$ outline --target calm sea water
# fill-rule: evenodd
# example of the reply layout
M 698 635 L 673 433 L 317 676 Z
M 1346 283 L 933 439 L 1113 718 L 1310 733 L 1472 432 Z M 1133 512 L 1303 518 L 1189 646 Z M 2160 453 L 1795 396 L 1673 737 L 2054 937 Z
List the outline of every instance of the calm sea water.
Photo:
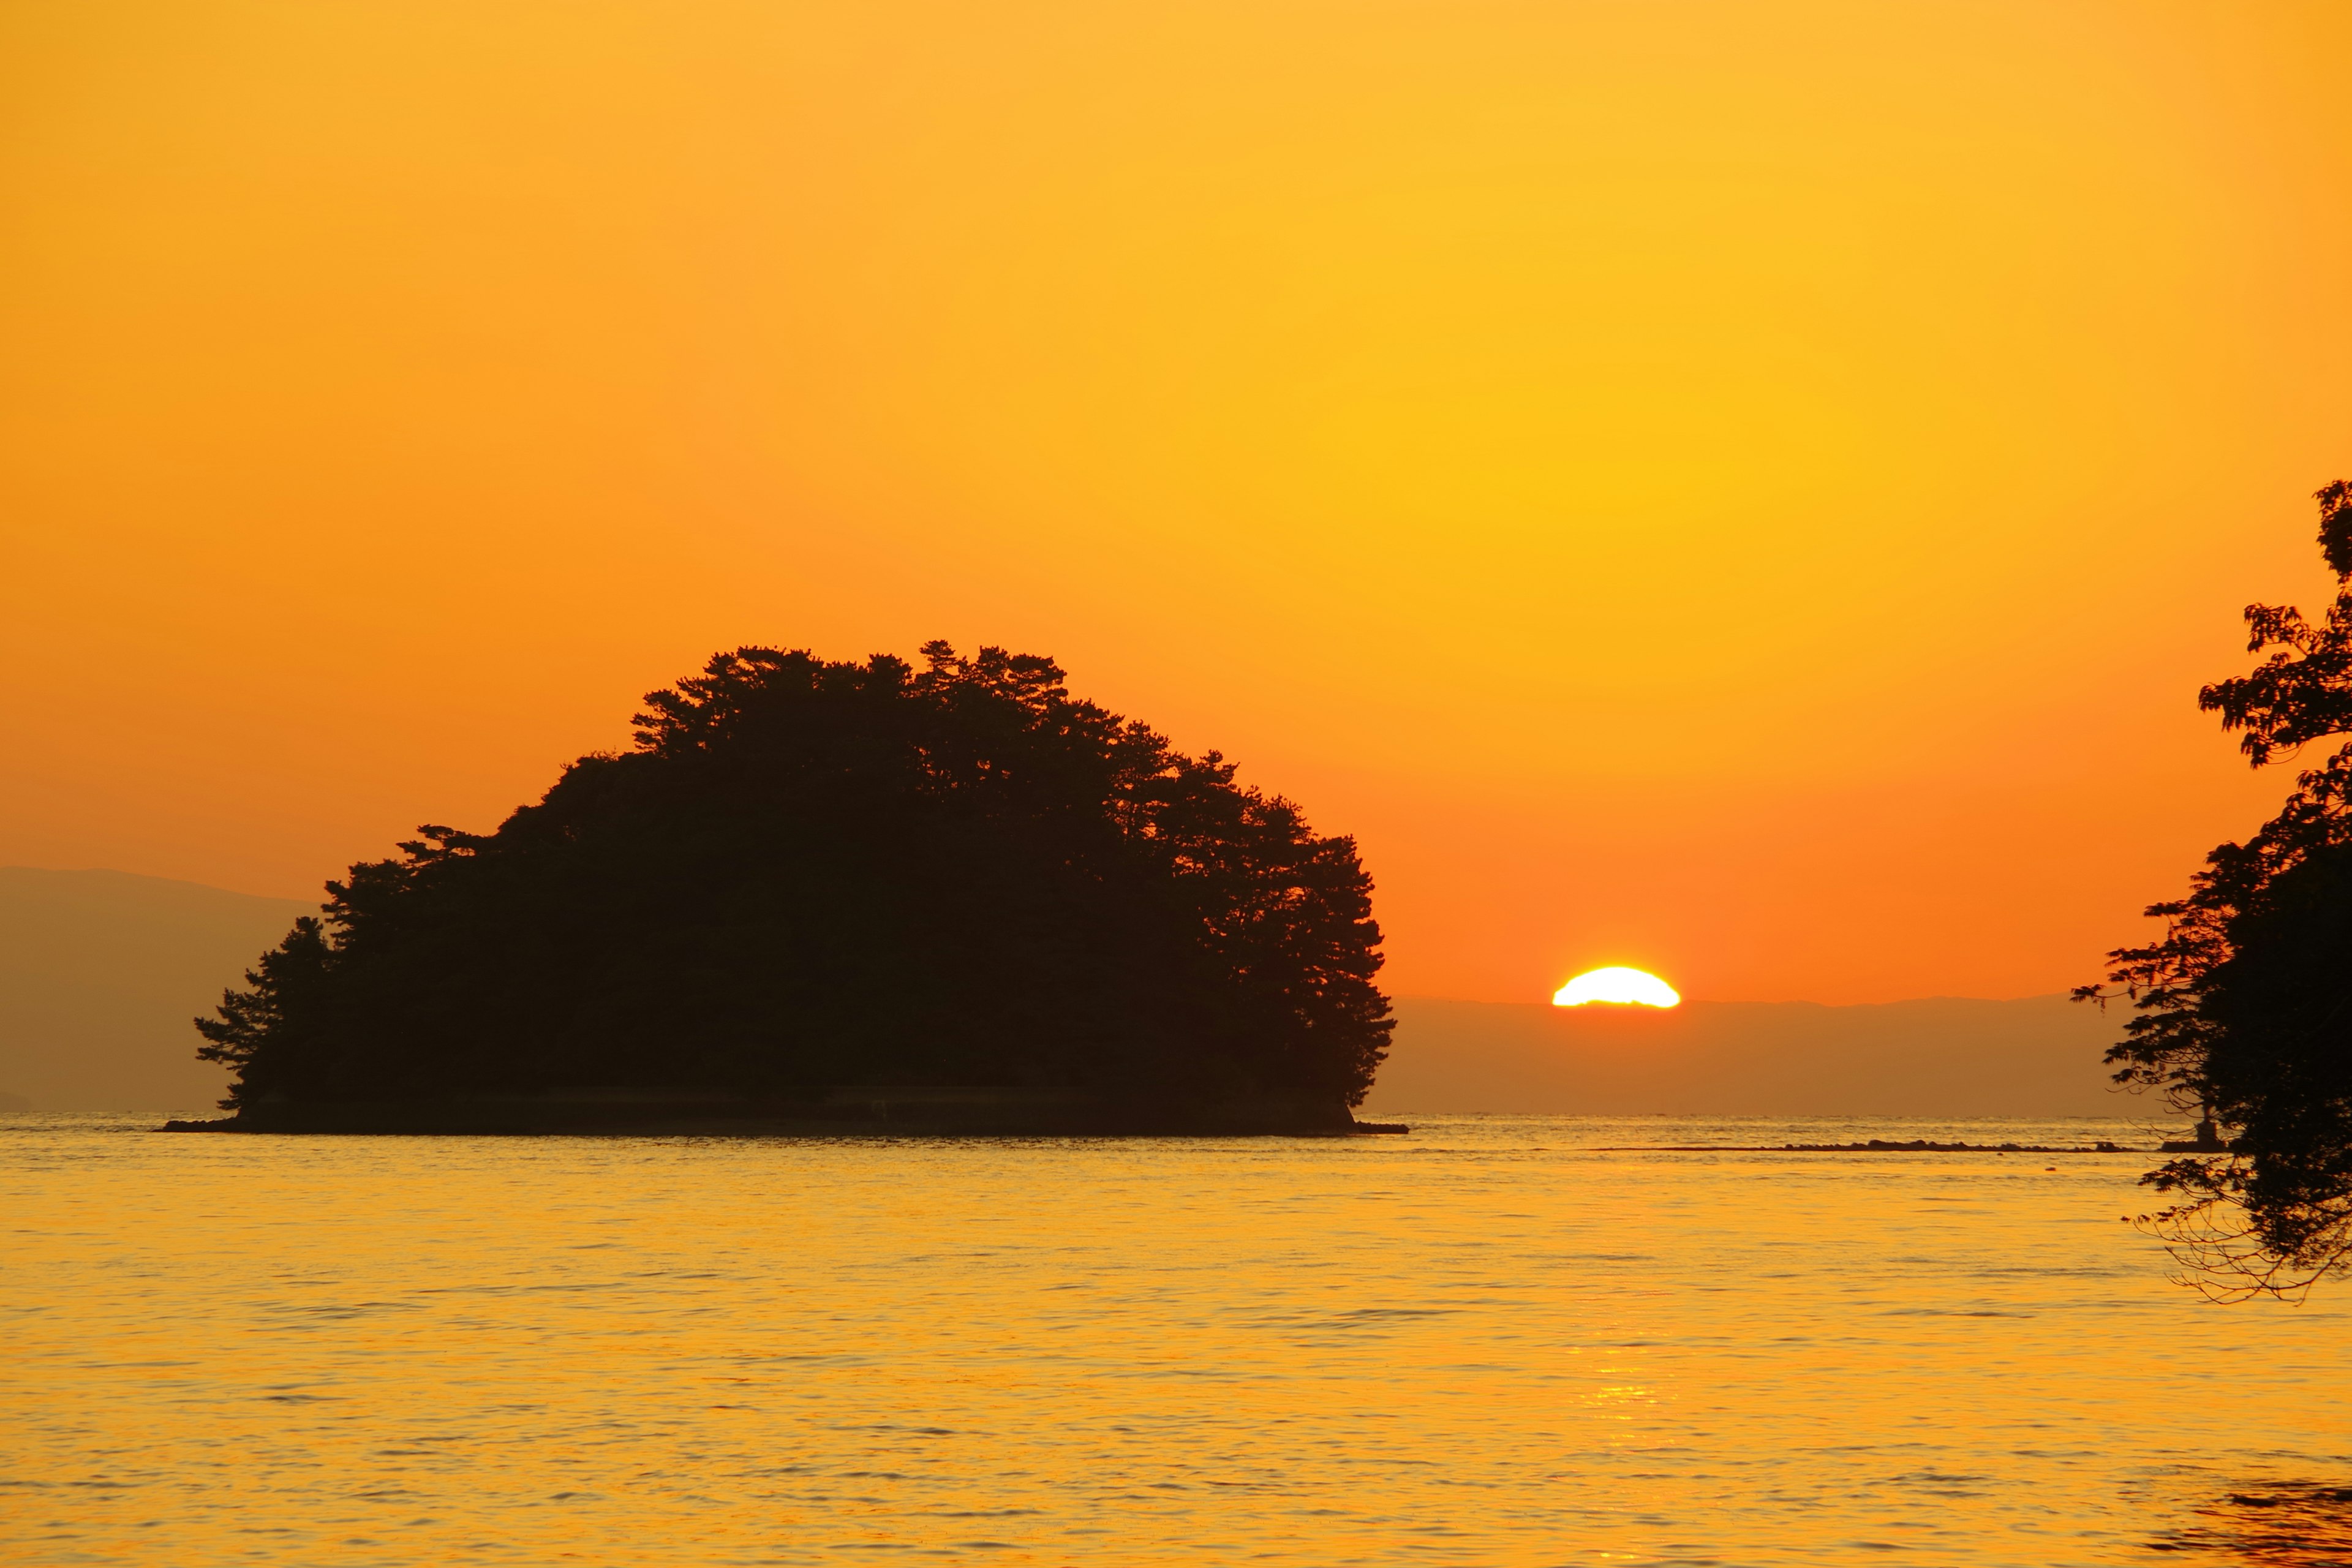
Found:
M 932 1562 L 1155 1563 L 2072 1563 L 2350 1561 L 2331 1489 L 2352 1487 L 2352 1284 L 2288 1305 L 2212 1306 L 2168 1281 L 2166 1258 L 2117 1217 L 2141 1208 L 2140 1157 L 1617 1152 L 1612 1145 L 1935 1136 L 2070 1142 L 2148 1135 L 2126 1124 L 1433 1119 L 1404 1139 L 1177 1141 L 280 1139 L 150 1135 L 123 1119 L 19 1117 L 0 1121 L 0 1561 L 28 1563 L 774 1563 Z

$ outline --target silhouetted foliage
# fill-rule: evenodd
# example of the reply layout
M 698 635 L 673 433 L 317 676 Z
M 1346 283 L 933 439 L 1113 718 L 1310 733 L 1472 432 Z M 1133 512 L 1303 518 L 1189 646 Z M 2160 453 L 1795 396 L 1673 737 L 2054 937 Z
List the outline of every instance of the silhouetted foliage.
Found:
M 2214 848 L 2186 897 L 2147 910 L 2168 923 L 2160 942 L 2111 952 L 2109 979 L 2137 1009 L 2110 1056 L 2119 1082 L 2158 1089 L 2180 1109 L 2200 1108 L 2232 1134 L 2228 1153 L 2178 1158 L 2143 1179 L 2181 1201 L 2148 1219 L 2200 1283 L 2220 1295 L 2293 1291 L 2352 1265 L 2352 744 L 2301 775 L 2283 811 L 2248 840 Z M 2221 713 L 2254 766 L 2263 766 L 2314 741 L 2352 732 L 2352 486 L 2338 481 L 2319 491 L 2322 550 L 2340 585 L 2324 626 L 2313 626 L 2292 606 L 2247 607 L 2251 653 L 2276 650 L 2251 674 L 2204 688 L 2200 706 Z M 2104 987 L 2084 986 L 2077 997 L 2103 1001 Z
M 1290 802 L 1238 786 L 1222 756 L 1186 757 L 1154 731 L 1070 696 L 1052 661 L 987 648 L 969 659 L 935 641 L 920 670 L 887 655 L 859 664 L 756 647 L 714 657 L 701 674 L 646 697 L 633 751 L 576 761 L 542 799 L 481 837 L 428 825 L 393 858 L 358 865 L 205 1021 L 202 1055 L 238 1072 L 228 1105 L 394 1100 L 582 1087 L 775 1091 L 821 1084 L 1081 1087 L 1117 1096 L 1210 1100 L 1276 1091 L 1360 1103 L 1391 1032 L 1367 876 L 1350 838 L 1317 837 Z

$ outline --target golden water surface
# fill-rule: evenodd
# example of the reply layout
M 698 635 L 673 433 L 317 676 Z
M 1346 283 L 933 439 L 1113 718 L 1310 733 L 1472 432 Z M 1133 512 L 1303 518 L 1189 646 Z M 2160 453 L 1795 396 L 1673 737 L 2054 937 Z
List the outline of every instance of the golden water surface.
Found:
M 2134 1125 L 1433 1119 L 1406 1137 L 1178 1142 L 201 1137 L 152 1135 L 120 1117 L 0 1120 L 0 1561 L 31 1563 L 775 1563 L 934 1562 L 1159 1563 L 2077 1563 L 2347 1561 L 2329 1542 L 2352 1487 L 2350 1285 L 2304 1305 L 2212 1306 L 2167 1280 L 2162 1254 L 2126 1225 L 2146 1156 L 1666 1153 L 1614 1145 L 1959 1136 L 1974 1141 L 2148 1141 Z

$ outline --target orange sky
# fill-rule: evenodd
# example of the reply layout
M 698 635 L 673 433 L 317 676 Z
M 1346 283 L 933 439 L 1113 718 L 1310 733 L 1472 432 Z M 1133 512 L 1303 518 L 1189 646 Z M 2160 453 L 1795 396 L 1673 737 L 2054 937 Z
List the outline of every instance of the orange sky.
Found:
M 2352 6 L 2019 3 L 885 4 L 21 4 L 0 21 L 0 864 L 98 865 L 297 895 L 424 819 L 486 829 L 580 752 L 620 744 L 637 694 L 744 640 L 903 654 L 933 635 L 1057 655 L 1080 691 L 1234 758 L 1364 844 L 1401 993 L 1537 1001 L 1578 968 L 1630 961 L 1714 1000 L 2028 994 L 2085 980 L 2212 842 L 2258 823 L 2289 781 L 2246 773 L 2192 693 L 2242 663 L 2235 614 L 2252 597 L 2323 597 L 2309 491 L 2352 470 Z

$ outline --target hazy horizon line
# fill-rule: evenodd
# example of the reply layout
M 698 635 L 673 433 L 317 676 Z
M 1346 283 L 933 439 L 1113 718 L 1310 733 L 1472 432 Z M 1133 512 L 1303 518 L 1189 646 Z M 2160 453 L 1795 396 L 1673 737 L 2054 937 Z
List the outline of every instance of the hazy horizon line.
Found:
M 1854 1002 L 1822 1002 L 1807 999 L 1753 1000 L 1748 999 L 1685 997 L 1674 1008 L 1643 1008 L 1647 1012 L 1669 1013 L 1691 1006 L 1782 1006 L 1833 1009 L 1907 1005 L 1933 1002 L 1961 1002 L 2000 1005 L 2064 998 L 2070 994 L 2060 990 L 2013 996 L 1975 996 L 1943 993 L 1876 1001 Z M 1555 1007 L 1549 1000 L 1503 1001 L 1479 997 L 1452 996 L 1401 992 L 1391 996 L 1394 1002 L 1432 1002 L 1473 1005 Z M 1580 1007 L 1556 1009 L 1561 1012 L 1581 1011 Z M 1626 1005 L 1624 1011 L 1633 1011 L 1640 1005 Z M 1610 1005 L 1585 1003 L 1584 1006 Z

